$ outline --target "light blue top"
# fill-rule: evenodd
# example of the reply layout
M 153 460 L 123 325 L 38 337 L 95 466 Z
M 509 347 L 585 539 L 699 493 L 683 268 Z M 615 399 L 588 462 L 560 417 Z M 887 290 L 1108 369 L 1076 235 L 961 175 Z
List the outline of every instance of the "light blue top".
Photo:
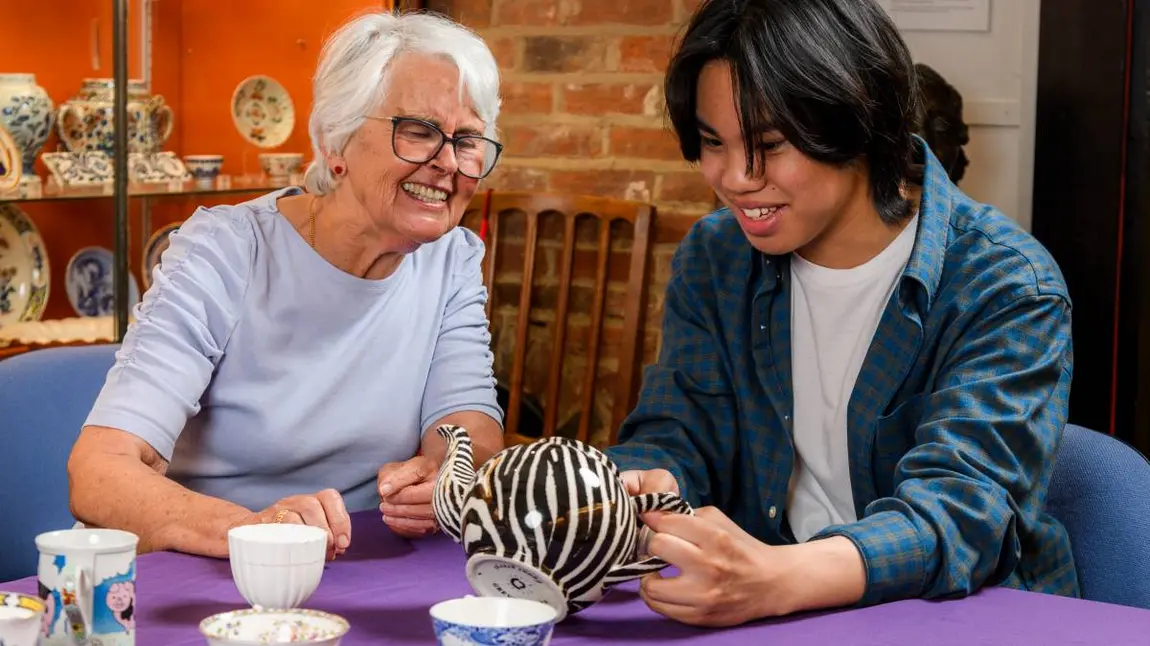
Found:
M 242 204 L 199 209 L 175 232 L 141 304 L 86 424 L 117 428 L 141 437 L 171 464 L 167 475 L 191 489 L 259 511 L 285 496 L 333 488 L 343 493 L 348 510 L 371 509 L 379 504 L 376 488 L 377 469 L 385 463 L 411 458 L 418 450 L 422 432 L 450 412 L 481 411 L 500 421 L 481 273 L 483 242 L 462 226 L 405 257 L 397 271 L 384 280 L 367 280 L 345 273 L 318 255 L 277 210 L 276 198 L 302 192 L 291 186 Z

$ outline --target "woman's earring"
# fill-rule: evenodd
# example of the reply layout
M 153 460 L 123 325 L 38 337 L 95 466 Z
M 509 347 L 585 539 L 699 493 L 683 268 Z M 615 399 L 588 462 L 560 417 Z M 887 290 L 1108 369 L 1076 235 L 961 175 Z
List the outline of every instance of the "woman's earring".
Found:
M 341 164 L 337 164 L 333 166 L 332 171 L 335 176 L 342 176 L 344 172 L 344 168 Z

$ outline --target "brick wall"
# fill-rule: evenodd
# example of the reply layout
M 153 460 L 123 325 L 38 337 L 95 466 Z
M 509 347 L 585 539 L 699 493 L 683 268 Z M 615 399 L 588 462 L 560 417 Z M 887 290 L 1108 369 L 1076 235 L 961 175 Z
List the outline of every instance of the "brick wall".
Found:
M 667 129 L 661 83 L 672 43 L 697 0 L 430 0 L 428 8 L 443 12 L 482 33 L 502 67 L 504 104 L 500 125 L 506 155 L 486 185 L 494 189 L 550 191 L 608 196 L 652 202 L 658 209 L 649 268 L 644 363 L 656 357 L 663 296 L 672 252 L 692 223 L 713 207 L 713 195 L 696 171 L 682 161 L 674 136 Z M 542 389 L 550 356 L 561 229 L 545 226 L 533 289 L 537 307 L 532 307 L 527 362 L 527 389 L 538 393 Z M 595 230 L 581 226 L 568 346 L 559 423 L 577 424 L 577 404 L 586 353 L 586 320 L 593 276 Z M 621 280 L 625 279 L 629 237 L 621 236 L 612 268 L 594 424 L 601 438 L 609 419 L 622 310 Z M 499 377 L 507 381 L 511 364 L 522 250 L 500 247 L 492 325 Z M 504 242 L 514 247 L 522 242 L 514 237 Z

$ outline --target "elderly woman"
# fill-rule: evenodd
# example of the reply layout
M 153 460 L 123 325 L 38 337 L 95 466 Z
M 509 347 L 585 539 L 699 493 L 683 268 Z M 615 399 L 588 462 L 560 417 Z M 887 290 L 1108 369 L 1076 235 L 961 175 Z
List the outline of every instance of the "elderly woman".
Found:
M 174 550 L 212 556 L 227 555 L 227 530 L 240 525 L 275 522 L 306 523 L 329 531 L 329 557 L 339 556 L 351 542 L 348 512 L 380 506 L 384 523 L 412 538 L 435 530 L 430 491 L 446 448 L 433 429 L 443 423 L 463 424 L 477 441 L 477 461 L 502 448 L 501 412 L 497 404 L 481 275 L 482 241 L 458 224 L 479 183 L 494 167 L 502 147 L 493 140 L 499 103 L 497 64 L 477 35 L 445 19 L 425 14 L 372 14 L 355 19 L 336 33 L 324 48 L 314 82 L 314 108 L 308 123 L 315 157 L 305 176 L 306 191 L 291 186 L 239 205 L 197 210 L 173 237 L 70 458 L 71 504 L 76 518 L 88 525 L 126 529 L 140 536 L 142 550 Z
M 904 599 L 962 596 L 991 584 L 1075 596 L 1079 590 L 1067 530 L 1044 510 L 1046 488 L 1066 418 L 1072 371 L 1071 303 L 1058 266 L 1037 241 L 1004 214 L 961 193 L 924 140 L 915 137 L 916 77 L 907 46 L 876 0 L 703 0 L 686 31 L 666 75 L 666 103 L 685 158 L 695 163 L 726 207 L 697 223 L 676 252 L 667 289 L 660 358 L 647 373 L 640 401 L 610 451 L 633 491 L 678 491 L 699 508 L 697 516 L 651 515 L 648 551 L 676 566 L 676 575 L 647 577 L 640 591 L 653 610 L 690 624 L 726 625 L 802 611 Z

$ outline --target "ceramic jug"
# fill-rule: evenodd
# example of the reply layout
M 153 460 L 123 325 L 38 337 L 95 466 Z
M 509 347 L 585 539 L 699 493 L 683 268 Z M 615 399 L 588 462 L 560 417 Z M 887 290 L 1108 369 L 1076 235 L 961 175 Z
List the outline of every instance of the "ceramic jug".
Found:
M 441 529 L 462 545 L 468 557 L 465 575 L 479 595 L 529 599 L 553 606 L 561 619 L 597 603 L 611 586 L 666 568 L 664 560 L 638 554 L 639 514 L 657 510 L 693 514 L 692 508 L 675 493 L 628 495 L 617 467 L 605 454 L 590 445 L 569 438 L 552 437 L 504 449 L 475 470 L 471 439 L 461 426 L 441 425 L 436 431 L 448 441 L 448 454 L 437 478 L 432 507 Z
M 63 144 L 70 152 L 99 151 L 112 155 L 114 142 L 114 79 L 104 78 L 84 79 L 78 93 L 60 106 L 57 116 L 58 134 Z M 157 153 L 172 134 L 173 114 L 161 95 L 149 96 L 142 80 L 129 80 L 127 97 L 128 135 L 128 148 L 130 152 L 145 153 Z
M 22 166 L 22 175 L 30 179 L 35 177 L 34 162 L 50 133 L 54 120 L 52 101 L 46 91 L 37 85 L 34 74 L 0 74 L 0 124 L 9 134 L 20 151 Z

